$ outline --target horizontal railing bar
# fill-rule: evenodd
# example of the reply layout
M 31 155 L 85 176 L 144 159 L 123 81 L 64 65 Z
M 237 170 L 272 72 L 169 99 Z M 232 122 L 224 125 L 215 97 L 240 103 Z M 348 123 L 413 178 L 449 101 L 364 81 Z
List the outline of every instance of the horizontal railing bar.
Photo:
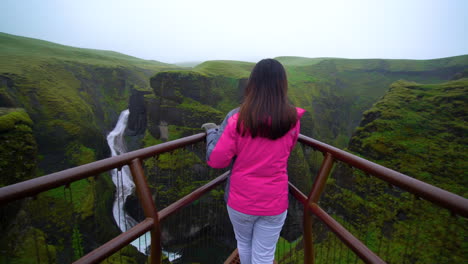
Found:
M 137 158 L 144 159 L 188 145 L 196 143 L 205 139 L 206 133 L 200 133 L 195 135 L 160 144 L 131 152 L 97 161 L 87 164 L 43 176 L 11 185 L 0 188 L 0 205 L 15 200 L 35 195 L 42 192 L 65 185 L 69 184 L 73 182 L 117 168 L 127 165 L 133 160 Z
M 78 264 L 99 263 L 107 258 L 124 247 L 128 245 L 133 241 L 147 232 L 150 231 L 155 221 L 151 218 L 147 218 L 141 222 L 130 229 L 107 242 L 98 248 L 92 251 L 83 257 L 73 263 Z
M 357 156 L 306 136 L 301 134 L 297 140 L 322 152 L 332 154 L 334 158 L 379 178 L 409 192 L 434 203 L 464 217 L 468 217 L 468 200 L 462 197 L 434 186 L 408 176 Z
M 158 212 L 159 219 L 160 221 L 176 212 L 185 206 L 195 201 L 208 192 L 226 180 L 230 172 L 228 171 L 206 184 L 202 186 L 175 202 Z
M 360 240 L 355 237 L 340 224 L 324 211 L 315 203 L 308 205 L 308 201 L 307 196 L 300 191 L 296 186 L 289 182 L 289 189 L 292 195 L 301 203 L 309 208 L 311 212 L 315 215 L 333 231 L 341 240 L 363 260 L 367 263 L 386 263 L 382 260 L 365 245 Z
M 387 263 L 381 259 L 364 244 L 360 240 L 355 237 L 348 231 L 339 223 L 318 206 L 318 205 L 314 203 L 308 206 L 311 211 L 315 215 L 333 231 L 337 236 L 341 240 L 365 262 L 368 263 L 378 263 L 382 264 Z
M 297 187 L 290 182 L 288 182 L 289 186 L 289 189 L 292 195 L 300 202 L 304 205 L 307 204 L 308 199 L 306 195 L 301 192 Z

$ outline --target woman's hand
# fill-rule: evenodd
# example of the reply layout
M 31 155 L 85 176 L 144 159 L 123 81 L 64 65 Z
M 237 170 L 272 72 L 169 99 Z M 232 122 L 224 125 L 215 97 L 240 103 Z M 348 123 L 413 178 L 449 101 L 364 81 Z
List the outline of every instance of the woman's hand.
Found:
M 207 131 L 211 129 L 215 129 L 220 127 L 219 126 L 213 123 L 206 123 L 202 125 L 201 127 L 203 130 L 204 128 L 206 132 Z

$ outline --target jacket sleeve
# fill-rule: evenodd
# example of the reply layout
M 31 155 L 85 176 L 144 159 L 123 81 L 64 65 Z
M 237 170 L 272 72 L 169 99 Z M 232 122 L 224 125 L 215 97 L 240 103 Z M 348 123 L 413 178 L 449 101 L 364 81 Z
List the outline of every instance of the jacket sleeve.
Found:
M 215 129 L 211 129 L 207 131 L 207 152 L 206 156 L 208 165 L 214 168 L 224 168 L 230 165 L 232 158 L 236 155 L 237 151 L 236 146 L 236 139 L 237 135 L 236 128 L 236 123 L 232 120 L 231 115 L 228 115 L 219 128 Z
M 292 150 L 296 144 L 298 139 L 298 137 L 300 133 L 300 129 L 301 125 L 300 120 L 305 113 L 306 112 L 305 110 L 300 108 L 296 108 L 297 114 L 298 114 L 298 118 L 296 126 L 294 128 L 294 134 L 293 143 L 291 148 L 291 152 Z

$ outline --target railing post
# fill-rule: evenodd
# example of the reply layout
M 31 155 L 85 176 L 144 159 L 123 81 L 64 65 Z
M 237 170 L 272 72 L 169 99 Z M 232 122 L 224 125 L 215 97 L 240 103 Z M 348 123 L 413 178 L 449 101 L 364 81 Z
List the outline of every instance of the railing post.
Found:
M 149 188 L 145 178 L 144 171 L 141 160 L 137 158 L 131 161 L 130 167 L 140 203 L 141 203 L 146 217 L 152 218 L 155 221 L 151 230 L 151 245 L 150 258 L 151 264 L 160 264 L 162 260 L 162 251 L 160 237 L 160 225 L 159 220 L 158 213 Z
M 311 264 L 315 263 L 314 255 L 313 238 L 313 231 L 312 227 L 313 223 L 311 213 L 308 206 L 317 203 L 326 183 L 329 174 L 333 165 L 334 160 L 332 154 L 327 152 L 324 160 L 321 165 L 319 172 L 314 182 L 306 204 L 304 207 L 303 221 L 304 235 L 304 264 Z

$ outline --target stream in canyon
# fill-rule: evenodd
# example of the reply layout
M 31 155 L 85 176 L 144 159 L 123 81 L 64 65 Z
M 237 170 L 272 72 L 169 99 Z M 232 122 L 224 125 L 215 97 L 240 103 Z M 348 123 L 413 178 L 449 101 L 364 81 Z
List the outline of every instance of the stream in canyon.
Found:
M 131 175 L 130 170 L 128 166 L 124 166 L 119 172 L 117 169 L 111 170 L 112 180 L 116 188 L 115 198 L 112 210 L 115 221 L 121 231 L 124 232 L 136 225 L 137 221 L 127 214 L 124 207 L 127 197 L 134 192 L 135 185 L 130 175 Z M 117 123 L 114 129 L 107 135 L 107 140 L 112 156 L 116 156 L 126 152 L 126 144 L 123 136 L 128 122 L 129 111 L 128 109 L 121 112 Z M 151 240 L 149 231 L 144 235 L 130 243 L 137 248 L 142 254 L 148 254 L 149 246 Z

